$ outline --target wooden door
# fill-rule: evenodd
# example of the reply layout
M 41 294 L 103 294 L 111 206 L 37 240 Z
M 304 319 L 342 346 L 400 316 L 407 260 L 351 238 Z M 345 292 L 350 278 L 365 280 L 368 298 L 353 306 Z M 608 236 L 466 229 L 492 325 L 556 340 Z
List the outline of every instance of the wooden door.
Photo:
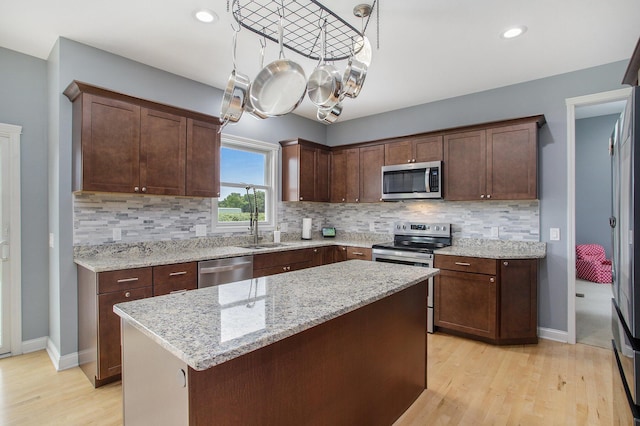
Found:
M 81 131 L 82 149 L 82 189 L 86 191 L 120 192 L 133 193 L 136 187 L 140 187 L 139 178 L 140 132 L 140 107 L 129 103 L 88 94 L 83 94 Z
M 347 194 L 346 190 L 347 186 L 347 155 L 346 150 L 340 150 L 331 152 L 330 159 L 330 201 L 333 203 L 343 203 L 347 201 Z
M 360 148 L 353 148 L 345 150 L 346 155 L 345 190 L 347 202 L 360 202 L 360 183 L 361 179 L 360 172 Z
M 434 320 L 436 326 L 451 330 L 492 340 L 497 338 L 497 287 L 496 276 L 445 270 L 441 270 L 439 275 L 435 276 L 434 287 Z
M 382 193 L 381 184 L 382 186 L 381 169 L 384 164 L 384 145 L 371 146 L 373 147 L 360 148 L 360 202 L 377 202 L 381 201 Z
M 325 202 L 330 202 L 330 152 L 318 148 L 316 151 L 315 172 L 316 170 L 315 181 L 314 201 Z
M 142 108 L 141 113 L 140 171 L 140 191 L 143 193 L 165 195 L 185 195 L 185 187 L 186 125 L 186 118 L 173 114 Z
M 537 126 L 535 122 L 524 124 L 491 129 L 487 129 L 487 194 L 493 199 L 537 199 Z
M 97 295 L 98 303 L 98 340 L 97 344 L 98 356 L 98 365 L 96 375 L 98 380 L 103 380 L 121 373 L 121 360 L 120 317 L 113 312 L 113 306 L 118 303 L 150 297 L 152 296 L 152 286 L 145 287 L 102 294 Z
M 186 182 L 185 187 L 185 195 L 197 197 L 220 197 L 220 135 L 218 132 L 219 126 L 215 124 L 187 118 Z
M 389 142 L 384 145 L 385 150 L 384 153 L 384 157 L 385 165 L 391 165 L 411 163 L 414 158 L 413 149 L 413 144 L 411 140 L 407 139 L 408 140 Z
M 486 131 L 478 131 L 444 135 L 444 186 L 445 190 L 444 199 L 449 200 L 480 200 L 486 198 Z
M 537 343 L 537 259 L 525 259 L 515 260 L 500 260 L 500 343 Z
M 443 140 L 442 136 L 429 136 L 425 137 L 420 137 L 412 140 L 413 150 L 413 159 L 418 162 L 443 161 Z
M 315 179 L 316 173 L 316 159 L 317 149 L 298 144 L 299 153 L 299 178 L 298 182 L 299 186 L 298 192 L 299 192 L 299 201 L 315 201 L 315 187 L 316 183 Z

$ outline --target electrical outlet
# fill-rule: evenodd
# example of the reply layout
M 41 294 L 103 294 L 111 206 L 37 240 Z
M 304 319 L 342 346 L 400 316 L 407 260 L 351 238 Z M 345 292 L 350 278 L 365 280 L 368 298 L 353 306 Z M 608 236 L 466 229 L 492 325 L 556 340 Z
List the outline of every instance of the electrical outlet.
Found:
M 112 236 L 114 241 L 120 241 L 122 238 L 121 228 L 113 228 L 112 232 L 113 234 Z
M 50 248 L 54 248 L 55 244 L 54 233 L 49 233 L 49 246 Z
M 195 225 L 195 232 L 197 237 L 202 237 L 207 235 L 207 226 L 204 224 L 198 224 L 200 225 Z
M 560 229 L 558 228 L 550 228 L 550 240 L 553 241 L 559 241 L 560 239 Z
M 499 238 L 499 227 L 493 226 L 495 227 L 491 227 L 491 237 L 494 238 Z

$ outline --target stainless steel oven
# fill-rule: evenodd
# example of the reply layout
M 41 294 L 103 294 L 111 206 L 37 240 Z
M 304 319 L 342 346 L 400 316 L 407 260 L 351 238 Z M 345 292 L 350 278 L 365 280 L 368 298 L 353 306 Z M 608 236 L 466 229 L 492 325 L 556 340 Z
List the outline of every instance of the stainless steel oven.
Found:
M 394 226 L 394 242 L 373 245 L 372 256 L 373 261 L 408 265 L 412 266 L 433 268 L 433 252 L 439 248 L 451 245 L 451 225 L 442 223 L 424 223 L 396 222 Z M 434 332 L 433 316 L 434 302 L 433 278 L 429 278 L 428 283 L 427 308 L 427 330 L 430 334 Z

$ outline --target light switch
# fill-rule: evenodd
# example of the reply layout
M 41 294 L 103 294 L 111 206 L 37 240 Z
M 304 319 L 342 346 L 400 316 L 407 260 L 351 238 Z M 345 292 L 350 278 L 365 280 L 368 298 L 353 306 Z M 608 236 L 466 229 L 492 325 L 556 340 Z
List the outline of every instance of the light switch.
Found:
M 560 239 L 560 229 L 558 228 L 550 228 L 550 240 L 553 241 L 559 241 Z
M 120 241 L 122 238 L 121 229 L 119 228 L 113 228 L 112 232 L 113 234 L 113 240 L 116 241 Z
M 197 237 L 199 237 L 206 236 L 207 232 L 207 226 L 203 224 L 201 224 L 195 226 L 195 232 Z

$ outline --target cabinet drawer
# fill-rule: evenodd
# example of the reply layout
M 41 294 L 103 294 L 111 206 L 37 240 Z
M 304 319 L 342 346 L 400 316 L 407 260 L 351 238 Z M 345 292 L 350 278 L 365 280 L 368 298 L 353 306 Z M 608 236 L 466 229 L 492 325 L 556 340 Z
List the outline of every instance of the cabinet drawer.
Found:
M 434 267 L 440 269 L 475 273 L 492 275 L 496 275 L 497 271 L 497 261 L 494 259 L 479 258 L 458 256 L 440 255 L 436 255 L 434 261 Z
M 258 269 L 269 268 L 278 265 L 289 265 L 302 262 L 312 261 L 314 255 L 313 248 L 302 249 L 271 253 L 266 253 L 254 255 L 253 262 L 254 271 Z
M 284 265 L 273 265 L 269 267 L 257 269 L 254 269 L 254 273 L 253 277 L 255 278 L 272 275 L 303 269 L 308 268 L 315 266 L 313 261 L 306 261 Z
M 347 260 L 357 259 L 366 260 L 372 260 L 372 249 L 368 248 L 355 247 L 347 246 Z
M 176 264 L 157 266 L 153 267 L 153 292 L 154 296 L 168 294 L 173 291 L 197 289 L 197 262 L 191 262 L 189 263 Z
M 102 272 L 98 274 L 98 283 L 97 290 L 98 294 L 144 287 L 152 285 L 152 267 L 146 267 L 144 268 L 140 268 L 114 271 Z

